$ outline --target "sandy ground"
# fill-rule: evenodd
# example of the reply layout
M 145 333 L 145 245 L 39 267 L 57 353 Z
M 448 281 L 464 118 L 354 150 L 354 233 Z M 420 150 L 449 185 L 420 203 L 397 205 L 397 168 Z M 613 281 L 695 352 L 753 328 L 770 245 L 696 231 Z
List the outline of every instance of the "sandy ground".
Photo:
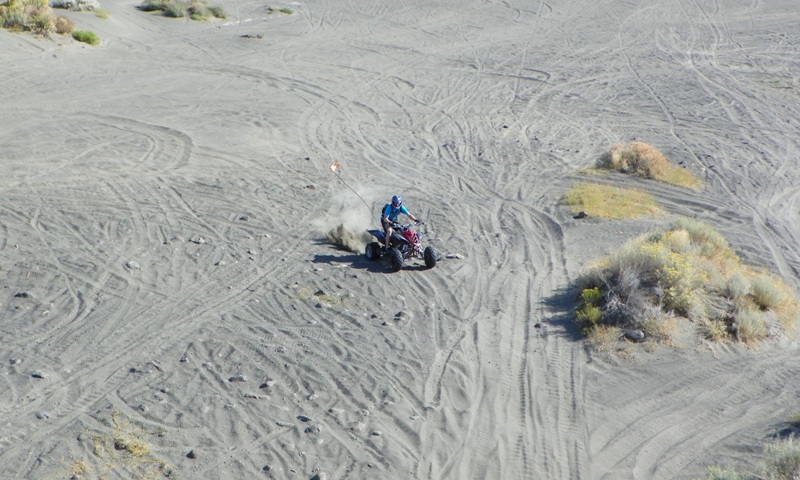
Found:
M 109 20 L 86 13 L 67 14 L 103 39 L 100 47 L 0 31 L 0 279 L 0 478 L 9 479 L 108 478 L 254 479 L 698 479 L 709 464 L 752 464 L 761 446 L 799 406 L 800 349 L 790 340 L 751 351 L 688 339 L 677 349 L 636 350 L 631 360 L 612 360 L 588 351 L 571 324 L 569 283 L 585 265 L 668 218 L 629 222 L 575 220 L 559 199 L 610 144 L 635 139 L 651 143 L 701 176 L 707 186 L 698 192 L 616 177 L 602 180 L 647 188 L 672 215 L 695 216 L 723 232 L 745 261 L 764 266 L 798 288 L 800 225 L 800 31 L 796 1 L 443 1 L 269 3 L 224 0 L 228 20 L 206 23 L 164 18 L 136 11 L 137 0 L 103 1 Z M 412 213 L 426 220 L 427 241 L 447 257 L 429 271 L 413 260 L 399 273 L 326 243 L 324 232 L 340 223 L 357 232 L 376 225 L 377 209 L 398 192 Z M 369 204 L 369 208 L 327 168 L 341 161 L 341 177 Z M 268 14 L 268 5 L 292 7 L 294 15 Z

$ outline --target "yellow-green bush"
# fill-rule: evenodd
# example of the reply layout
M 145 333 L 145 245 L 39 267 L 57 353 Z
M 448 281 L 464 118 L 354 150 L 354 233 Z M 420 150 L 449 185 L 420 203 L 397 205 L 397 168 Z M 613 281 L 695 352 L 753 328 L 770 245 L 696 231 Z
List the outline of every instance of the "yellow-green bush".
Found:
M 800 302 L 783 282 L 743 265 L 723 237 L 708 226 L 692 219 L 681 219 L 672 223 L 665 231 L 652 233 L 631 241 L 586 271 L 576 282 L 581 290 L 580 303 L 576 310 L 577 319 L 586 334 L 600 325 L 641 329 L 651 338 L 669 339 L 669 328 L 662 320 L 675 314 L 695 321 L 701 335 L 710 340 L 734 339 L 747 345 L 754 345 L 768 336 L 793 330 L 800 319 Z
M 15 31 L 31 31 L 35 33 L 46 35 L 55 31 L 55 25 L 56 17 L 49 5 L 47 0 L 8 0 L 5 5 L 0 5 L 0 25 L 5 28 Z

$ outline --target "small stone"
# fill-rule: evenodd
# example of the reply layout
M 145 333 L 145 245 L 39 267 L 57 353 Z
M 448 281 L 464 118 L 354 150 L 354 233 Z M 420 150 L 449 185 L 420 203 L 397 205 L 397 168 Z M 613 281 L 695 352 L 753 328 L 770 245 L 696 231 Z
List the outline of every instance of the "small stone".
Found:
M 124 450 L 128 447 L 128 446 L 127 442 L 123 439 L 119 438 L 114 440 L 114 448 L 119 451 Z
M 44 411 L 40 411 L 35 414 L 37 419 L 43 420 L 48 419 L 50 418 L 48 413 Z
M 577 214 L 578 215 L 573 216 L 574 219 L 582 219 L 588 217 L 588 215 L 584 212 L 582 211 Z
M 461 259 L 465 258 L 463 254 L 457 253 L 451 253 L 446 255 L 446 258 L 451 259 Z
M 315 425 L 316 426 L 310 426 L 306 428 L 305 428 L 304 432 L 307 434 L 315 434 L 320 432 L 320 427 Z
M 43 379 L 47 378 L 47 375 L 45 373 L 37 371 L 38 372 L 33 372 L 31 375 L 31 377 L 39 379 Z
M 195 459 L 198 457 L 198 453 L 193 449 L 187 453 L 186 457 L 191 459 Z
M 534 328 L 539 329 L 542 327 L 541 323 L 535 323 L 534 326 Z
M 248 378 L 244 375 L 237 375 L 229 377 L 228 381 L 232 383 L 241 382 L 246 382 Z
M 128 261 L 125 263 L 125 267 L 132 270 L 138 270 L 140 269 L 140 265 L 137 262 L 133 261 Z
M 206 239 L 205 239 L 202 237 L 195 237 L 190 240 L 192 243 L 199 244 L 203 244 L 207 243 Z
M 262 468 L 262 470 L 263 472 L 267 472 L 271 471 L 271 466 L 269 465 L 265 465 Z
M 227 263 L 223 260 L 220 260 L 213 265 L 218 266 L 225 266 L 226 264 Z
M 188 357 L 184 355 L 184 356 L 181 357 L 179 361 L 182 363 L 184 363 L 188 362 Z
M 374 431 L 372 431 L 371 434 L 373 436 L 380 436 L 382 435 L 382 431 L 376 430 Z
M 13 296 L 16 298 L 31 298 L 32 296 L 30 293 L 26 292 L 18 292 Z
M 9 361 L 10 365 L 17 365 L 21 363 L 22 361 L 21 359 L 17 358 L 11 358 Z
M 245 215 L 243 215 L 239 217 L 240 222 L 241 221 L 249 221 L 249 216 Z
M 311 421 L 311 418 L 308 417 L 303 415 L 299 415 L 299 416 L 295 417 L 302 422 L 307 422 Z

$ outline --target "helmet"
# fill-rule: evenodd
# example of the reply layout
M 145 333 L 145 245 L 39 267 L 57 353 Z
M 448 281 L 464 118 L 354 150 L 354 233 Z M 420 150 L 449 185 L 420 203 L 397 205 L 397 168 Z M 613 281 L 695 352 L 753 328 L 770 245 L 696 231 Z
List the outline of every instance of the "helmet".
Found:
M 398 206 L 402 205 L 402 197 L 398 195 L 396 195 L 392 197 L 391 201 L 393 205 Z

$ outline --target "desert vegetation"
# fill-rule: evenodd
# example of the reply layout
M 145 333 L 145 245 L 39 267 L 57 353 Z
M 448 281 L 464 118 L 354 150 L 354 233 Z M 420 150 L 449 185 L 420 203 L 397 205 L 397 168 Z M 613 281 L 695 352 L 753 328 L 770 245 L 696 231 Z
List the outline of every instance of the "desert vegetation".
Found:
M 56 23 L 57 17 L 49 5 L 47 0 L 8 0 L 4 5 L 0 5 L 0 24 L 4 28 L 14 31 L 29 31 L 37 34 L 48 35 L 56 31 Z
M 93 32 L 81 30 L 77 30 L 72 33 L 74 39 L 80 42 L 89 44 L 95 46 L 99 44 L 100 40 L 98 36 Z
M 280 7 L 268 6 L 267 9 L 268 13 L 272 14 L 275 13 L 280 13 L 288 15 L 292 15 L 294 12 L 291 8 L 285 7 Z
M 615 170 L 665 182 L 674 185 L 690 188 L 698 188 L 701 184 L 700 180 L 689 170 L 680 166 L 673 164 L 663 153 L 653 146 L 642 142 L 628 142 L 614 145 L 598 159 L 596 167 L 600 169 Z
M 579 303 L 576 316 L 584 334 L 598 344 L 621 336 L 624 332 L 634 330 L 643 333 L 642 337 L 669 344 L 679 319 L 689 319 L 706 339 L 718 341 L 736 341 L 752 347 L 766 338 L 790 332 L 796 324 L 798 302 L 794 294 L 782 281 L 741 262 L 724 237 L 707 225 L 691 219 L 681 218 L 673 222 L 665 231 L 648 234 L 629 242 L 616 252 L 587 269 L 578 279 Z
M 635 218 L 645 215 L 656 215 L 662 213 L 652 196 L 640 190 L 623 188 L 613 186 L 591 183 L 580 183 L 573 186 L 565 197 L 566 204 L 570 206 L 573 213 L 585 212 L 588 216 L 615 219 L 622 219 Z
M 164 16 L 176 18 L 187 17 L 197 21 L 203 21 L 213 17 L 218 18 L 227 18 L 223 8 L 219 6 L 210 6 L 206 2 L 197 0 L 181 1 L 183 0 L 146 0 L 139 5 L 139 9 L 147 12 L 160 11 Z
M 752 471 L 742 472 L 734 468 L 724 468 L 716 466 L 709 467 L 707 480 L 795 480 L 800 478 L 800 444 L 792 438 L 765 445 L 763 450 L 763 454 L 760 464 Z

